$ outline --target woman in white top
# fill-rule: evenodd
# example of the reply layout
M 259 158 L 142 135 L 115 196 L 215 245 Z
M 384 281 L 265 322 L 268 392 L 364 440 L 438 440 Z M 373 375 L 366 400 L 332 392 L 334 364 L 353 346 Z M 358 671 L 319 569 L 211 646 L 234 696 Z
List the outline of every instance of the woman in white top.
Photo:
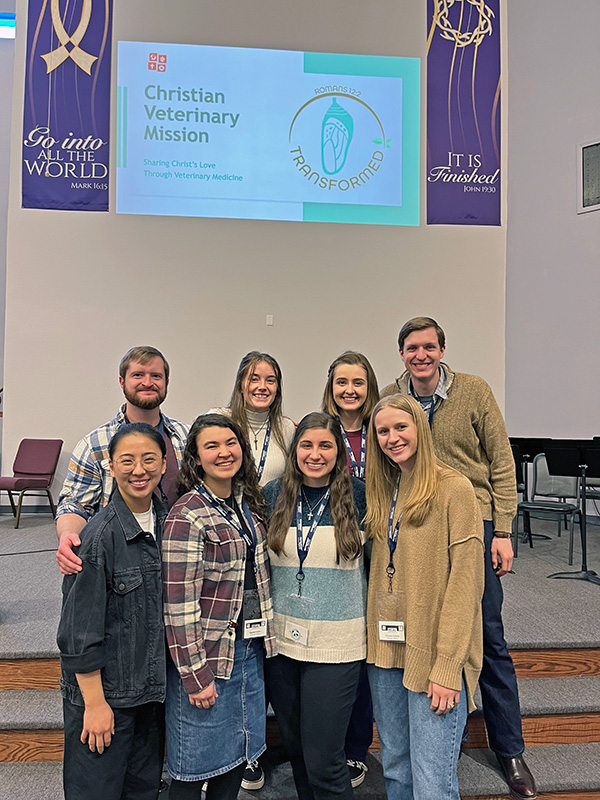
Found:
M 241 428 L 247 436 L 256 465 L 261 486 L 282 476 L 284 471 L 286 454 L 295 432 L 295 426 L 292 420 L 282 415 L 282 379 L 281 370 L 276 360 L 270 354 L 252 351 L 243 357 L 238 368 L 230 401 L 228 407 L 211 409 L 211 412 L 222 413 L 230 416 Z

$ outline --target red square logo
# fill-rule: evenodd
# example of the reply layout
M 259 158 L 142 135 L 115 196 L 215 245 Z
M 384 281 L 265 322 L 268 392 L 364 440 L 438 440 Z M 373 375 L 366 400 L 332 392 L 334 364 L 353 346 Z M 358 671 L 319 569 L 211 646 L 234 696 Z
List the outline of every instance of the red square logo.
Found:
M 166 64 L 167 62 L 167 56 L 165 55 L 159 55 L 158 58 L 159 63 L 163 63 Z
M 149 56 L 149 61 L 157 61 L 158 57 L 157 53 L 150 53 Z
M 156 70 L 157 67 L 156 63 L 153 62 L 149 62 L 148 65 L 148 69 L 151 70 Z
M 165 72 L 166 70 L 166 65 L 164 64 L 160 64 L 160 62 L 157 66 L 157 71 L 161 72 Z

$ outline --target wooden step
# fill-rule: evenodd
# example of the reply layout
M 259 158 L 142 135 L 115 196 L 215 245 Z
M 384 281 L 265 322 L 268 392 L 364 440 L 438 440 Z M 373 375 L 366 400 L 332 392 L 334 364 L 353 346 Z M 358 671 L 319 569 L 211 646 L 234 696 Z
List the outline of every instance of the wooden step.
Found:
M 587 743 L 600 742 L 600 712 L 594 713 L 581 713 L 526 716 L 522 717 L 523 735 L 526 747 L 539 745 Z M 489 746 L 484 722 L 482 717 L 469 718 L 469 740 L 464 744 L 465 748 L 484 748 Z
M 518 678 L 596 676 L 600 676 L 600 648 L 586 648 L 560 649 L 510 650 Z
M 58 688 L 60 675 L 60 662 L 58 658 L 46 658 L 40 659 L 28 658 L 26 659 L 0 659 L 0 690 L 20 690 L 24 689 L 41 690 L 54 689 Z
M 62 730 L 0 730 L 0 762 L 62 761 L 64 745 L 64 735 Z
M 575 791 L 563 792 L 538 793 L 537 800 L 600 800 L 600 790 L 595 791 L 589 791 L 579 792 Z M 507 794 L 498 795 L 483 795 L 471 796 L 461 795 L 462 800 L 511 800 L 511 795 Z

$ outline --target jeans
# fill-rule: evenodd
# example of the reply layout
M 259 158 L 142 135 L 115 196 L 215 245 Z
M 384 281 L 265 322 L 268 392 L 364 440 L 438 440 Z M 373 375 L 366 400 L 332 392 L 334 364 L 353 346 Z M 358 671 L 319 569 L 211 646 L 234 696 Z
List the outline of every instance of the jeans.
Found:
M 484 655 L 482 669 L 479 681 L 484 717 L 491 749 L 500 756 L 511 758 L 521 755 L 524 751 L 517 681 L 514 666 L 505 641 L 502 617 L 503 592 L 501 581 L 494 572 L 491 560 L 491 547 L 493 536 L 493 522 L 484 520 L 485 558 L 485 586 L 482 602 Z
M 299 800 L 354 800 L 344 749 L 344 742 L 353 705 L 362 661 L 335 663 L 303 662 L 280 655 L 266 660 L 265 667 L 270 699 L 291 764 Z
M 87 743 L 83 744 L 80 740 L 83 724 L 84 707 L 75 705 L 67 700 L 63 700 L 65 747 L 63 772 L 64 794 L 67 800 L 156 800 L 159 790 L 164 752 L 164 705 L 160 703 L 150 703 L 128 708 L 113 708 L 115 731 L 110 746 L 101 754 L 90 751 Z
M 462 735 L 466 720 L 467 702 L 463 685 L 459 703 L 451 712 L 438 716 L 430 708 L 431 701 L 425 693 L 414 693 L 402 685 L 403 669 L 383 669 L 369 663 L 368 671 L 375 716 L 381 747 L 382 762 L 388 800 L 460 800 L 458 788 L 457 767 Z

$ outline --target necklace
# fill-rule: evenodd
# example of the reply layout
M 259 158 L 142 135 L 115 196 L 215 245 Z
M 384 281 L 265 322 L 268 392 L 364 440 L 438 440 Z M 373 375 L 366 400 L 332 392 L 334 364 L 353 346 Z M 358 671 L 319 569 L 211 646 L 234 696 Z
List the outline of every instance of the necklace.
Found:
M 253 428 L 249 422 L 248 424 L 249 428 L 252 433 L 254 437 L 254 447 L 256 451 L 258 448 L 258 437 L 261 432 L 266 426 L 268 423 L 269 419 L 268 417 L 258 429 Z
M 310 522 L 313 519 L 315 510 L 318 506 L 322 500 L 326 492 L 328 487 L 326 487 L 317 499 L 315 503 L 311 505 L 304 491 L 304 487 L 301 487 L 301 493 L 303 501 L 308 508 L 307 518 Z

